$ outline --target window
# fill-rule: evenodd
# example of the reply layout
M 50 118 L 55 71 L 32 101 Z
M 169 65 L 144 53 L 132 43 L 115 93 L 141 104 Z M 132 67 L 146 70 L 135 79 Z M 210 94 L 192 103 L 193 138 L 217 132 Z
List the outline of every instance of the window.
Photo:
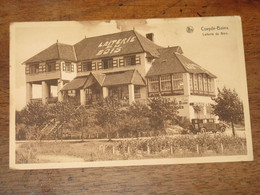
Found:
M 109 96 L 114 98 L 123 99 L 128 99 L 128 90 L 127 86 L 119 86 L 115 87 L 110 87 L 108 91 L 109 91 Z
M 32 64 L 34 65 L 30 65 L 30 74 L 34 74 L 39 73 L 39 64 Z
M 103 68 L 104 69 L 108 69 L 113 68 L 113 59 L 111 58 L 109 59 L 104 59 L 102 60 Z
M 135 98 L 141 98 L 140 87 L 141 86 L 134 86 L 134 94 Z
M 175 73 L 177 74 L 173 74 L 172 77 L 173 86 L 173 90 L 182 90 L 183 88 L 183 75 L 180 73 Z
M 46 65 L 46 70 L 47 72 L 51 72 L 56 71 L 56 62 L 47 62 Z
M 87 71 L 91 71 L 92 69 L 92 62 L 83 62 L 82 65 L 83 72 Z
M 127 66 L 136 65 L 136 56 L 134 55 L 130 56 L 128 56 L 124 57 L 125 65 Z
M 203 79 L 201 74 L 199 74 L 198 77 L 199 91 L 199 93 L 203 93 L 203 80 L 201 79 Z
M 204 75 L 203 78 L 204 92 L 206 95 L 208 92 L 208 86 L 207 79 L 208 81 L 207 76 L 208 75 Z
M 66 71 L 70 72 L 71 70 L 71 64 L 69 63 L 65 63 L 65 71 Z
M 213 79 L 209 78 L 208 79 L 208 90 L 210 94 L 213 94 L 214 92 L 214 84 Z
M 85 89 L 86 93 L 86 99 L 87 101 L 91 101 L 92 99 L 92 90 L 89 88 L 87 88 Z
M 65 64 L 63 64 L 63 71 L 70 72 L 74 72 L 74 65 L 73 64 L 69 62 L 65 62 Z
M 161 91 L 171 91 L 172 86 L 171 83 L 171 76 L 169 75 L 165 75 L 160 77 L 161 85 Z
M 214 86 L 213 79 L 210 78 L 209 75 L 205 74 L 190 74 L 190 83 L 194 82 L 193 83 L 193 89 L 191 84 L 191 93 L 198 94 L 202 94 L 206 95 L 214 93 Z
M 193 75 L 194 91 L 196 93 L 198 93 L 198 78 L 196 74 Z
M 194 87 L 193 86 L 193 74 L 190 74 L 190 89 L 193 94 Z
M 76 90 L 69 90 L 68 92 L 68 96 L 73 97 L 77 96 L 76 95 Z
M 153 76 L 155 77 L 150 77 L 148 80 L 149 86 L 148 84 L 149 88 L 149 92 L 158 92 L 159 90 L 159 77 L 157 76 Z

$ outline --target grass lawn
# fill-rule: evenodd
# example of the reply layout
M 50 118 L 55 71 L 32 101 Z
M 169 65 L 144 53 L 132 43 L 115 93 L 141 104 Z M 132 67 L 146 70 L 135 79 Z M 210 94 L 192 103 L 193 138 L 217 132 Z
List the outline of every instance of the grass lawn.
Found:
M 229 147 L 224 146 L 225 149 L 221 151 L 220 149 L 213 150 L 208 148 L 207 149 L 191 150 L 186 148 L 191 146 L 193 147 L 191 143 L 187 143 L 187 146 L 179 145 L 181 146 L 174 146 L 174 149 L 169 146 L 165 146 L 165 139 L 158 137 L 156 142 L 148 147 L 144 145 L 145 141 L 138 140 L 114 141 L 97 140 L 93 141 L 63 142 L 58 141 L 48 142 L 24 142 L 16 144 L 16 163 L 33 163 L 68 162 L 76 162 L 99 161 L 122 160 L 134 160 L 138 159 L 161 158 L 168 158 L 195 157 L 210 156 L 233 155 L 241 155 L 246 154 L 246 145 L 244 140 L 241 139 L 239 144 L 236 139 L 236 145 Z M 183 144 L 186 139 L 184 136 L 178 138 Z M 166 141 L 168 141 L 175 138 L 168 138 Z M 160 146 L 156 143 L 162 143 Z M 183 141 L 182 138 L 185 138 Z

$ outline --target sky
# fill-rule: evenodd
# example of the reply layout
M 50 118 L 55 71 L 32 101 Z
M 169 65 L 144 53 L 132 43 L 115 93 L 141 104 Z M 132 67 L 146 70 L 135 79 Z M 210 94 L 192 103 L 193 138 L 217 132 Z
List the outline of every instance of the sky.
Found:
M 242 33 L 240 21 L 239 17 L 222 17 L 206 18 L 189 18 L 167 19 L 128 20 L 108 21 L 94 21 L 78 22 L 74 21 L 66 22 L 35 22 L 13 23 L 11 26 L 11 48 L 10 52 L 11 78 L 13 85 L 11 83 L 11 91 L 15 100 L 15 109 L 20 110 L 26 105 L 25 74 L 25 66 L 21 64 L 31 57 L 53 44 L 58 40 L 61 43 L 74 44 L 85 38 L 134 29 L 141 34 L 145 36 L 146 33 L 154 32 L 154 42 L 158 45 L 165 47 L 172 46 L 180 46 L 184 53 L 182 54 L 217 76 L 217 87 L 221 88 L 225 85 L 229 88 L 236 90 L 243 101 L 247 101 L 247 93 L 245 71 L 244 57 L 242 41 Z M 39 88 L 34 89 L 39 91 L 38 96 L 41 96 Z M 188 32 L 187 28 L 192 30 Z M 33 97 L 37 97 L 35 93 Z

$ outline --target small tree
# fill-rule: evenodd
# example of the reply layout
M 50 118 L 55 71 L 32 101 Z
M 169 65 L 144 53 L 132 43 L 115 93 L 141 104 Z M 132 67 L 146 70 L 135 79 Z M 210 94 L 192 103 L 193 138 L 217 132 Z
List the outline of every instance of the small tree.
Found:
M 98 105 L 97 106 L 97 110 L 96 114 L 97 124 L 101 127 L 107 132 L 108 138 L 110 141 L 113 133 L 117 131 L 117 128 L 120 120 L 121 112 L 121 107 L 120 102 L 116 99 L 108 97 L 100 101 Z
M 243 105 L 241 101 L 238 96 L 237 92 L 234 90 L 227 89 L 225 86 L 222 90 L 218 89 L 218 96 L 215 98 L 212 99 L 215 101 L 215 104 L 212 104 L 213 112 L 215 115 L 219 116 L 219 119 L 228 122 L 230 122 L 232 127 L 232 132 L 235 137 L 235 134 L 234 123 L 238 123 L 236 122 L 243 120 L 244 115 L 243 110 Z
M 38 128 L 47 124 L 49 120 L 51 117 L 48 113 L 48 108 L 47 106 L 40 103 L 34 102 L 36 103 L 29 103 L 23 110 L 19 111 L 16 112 L 16 123 L 22 123 L 28 126 L 35 126 Z
M 175 124 L 177 122 L 178 118 L 178 108 L 179 108 L 177 103 L 175 100 L 171 100 L 168 98 L 164 98 L 160 96 L 156 97 L 154 97 L 150 99 L 149 100 L 148 106 L 150 107 L 150 118 L 151 124 L 154 128 L 159 129 L 165 129 L 167 126 L 167 121 L 171 121 L 170 122 Z
M 123 112 L 122 113 L 122 119 L 120 125 L 121 131 L 122 129 L 124 133 L 131 133 L 131 135 L 139 135 L 139 132 L 147 131 L 151 129 L 150 127 L 150 123 L 149 118 L 150 111 L 149 107 L 145 104 L 139 103 L 134 103 L 127 107 L 127 109 Z
M 76 129 L 80 130 L 81 134 L 81 138 L 83 142 L 84 139 L 84 134 L 86 130 L 89 132 L 90 132 L 90 125 L 93 129 L 94 124 L 94 120 L 95 110 L 92 108 L 94 107 L 79 106 L 78 108 L 74 110 L 74 112 L 72 116 L 71 122 Z
M 74 105 L 68 102 L 58 102 L 53 105 L 49 107 L 49 115 L 50 115 L 52 119 L 54 119 L 57 124 L 57 128 L 60 129 L 60 133 L 61 139 L 62 141 L 63 133 L 63 128 L 70 128 L 71 123 L 73 119 L 74 114 L 76 110 Z

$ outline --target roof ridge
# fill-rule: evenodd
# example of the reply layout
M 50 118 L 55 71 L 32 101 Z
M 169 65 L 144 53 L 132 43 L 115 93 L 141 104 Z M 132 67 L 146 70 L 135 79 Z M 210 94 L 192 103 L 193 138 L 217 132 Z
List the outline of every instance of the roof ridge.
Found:
M 73 44 L 72 46 L 73 52 L 75 56 L 76 61 L 78 61 L 77 55 Z
M 152 41 L 144 36 L 138 32 L 134 30 L 133 30 L 135 33 L 136 34 L 143 37 L 144 39 L 145 37 L 145 40 L 157 46 L 157 47 L 161 47 L 158 49 L 164 48 L 166 47 L 163 47 L 157 44 L 153 41 Z
M 139 37 L 137 35 L 138 33 L 134 30 L 132 30 L 135 35 L 136 36 L 139 43 L 140 44 L 143 51 L 143 52 L 147 52 L 144 50 L 144 48 L 140 40 L 139 41 Z M 137 34 L 136 35 L 136 33 L 137 33 Z M 149 51 L 149 53 L 150 53 L 150 52 Z
M 58 42 L 56 42 L 57 49 L 58 53 L 58 59 L 60 59 L 60 52 Z
M 186 72 L 189 72 L 186 67 L 185 67 L 177 55 L 181 55 L 181 54 L 178 54 L 174 52 L 175 57 L 176 56 L 177 59 L 186 71 Z M 184 56 L 182 55 L 182 56 Z
M 34 55 L 30 58 L 24 61 L 22 64 L 24 64 L 31 59 L 42 52 L 52 47 L 53 45 L 54 47 L 56 43 L 54 43 L 52 44 L 46 48 L 42 50 L 36 54 Z M 34 63 L 34 62 L 33 61 L 33 63 Z
M 134 69 L 133 77 L 131 81 L 132 84 L 134 76 L 135 73 L 139 75 L 145 84 L 146 84 L 146 82 L 142 75 L 141 75 L 137 69 Z
M 93 76 L 98 83 L 99 83 L 98 78 L 97 80 L 96 75 L 104 76 L 104 78 L 103 78 L 101 83 L 99 84 L 102 86 L 104 82 L 106 75 L 106 74 L 101 73 L 97 74 L 97 73 L 90 72 L 91 76 L 92 74 Z
M 73 45 L 65 43 L 57 42 L 56 43 L 56 44 L 61 45 L 73 46 Z
M 132 77 L 130 83 L 133 83 L 134 75 L 136 71 L 136 69 L 132 69 L 134 70 L 132 74 Z
M 97 38 L 105 36 L 109 36 L 121 33 L 130 32 L 135 30 L 129 30 L 127 31 L 122 31 L 108 34 L 105 34 L 97 36 L 86 37 L 84 38 L 80 41 L 74 44 L 75 45 L 83 41 L 84 40 L 90 39 L 93 38 Z

